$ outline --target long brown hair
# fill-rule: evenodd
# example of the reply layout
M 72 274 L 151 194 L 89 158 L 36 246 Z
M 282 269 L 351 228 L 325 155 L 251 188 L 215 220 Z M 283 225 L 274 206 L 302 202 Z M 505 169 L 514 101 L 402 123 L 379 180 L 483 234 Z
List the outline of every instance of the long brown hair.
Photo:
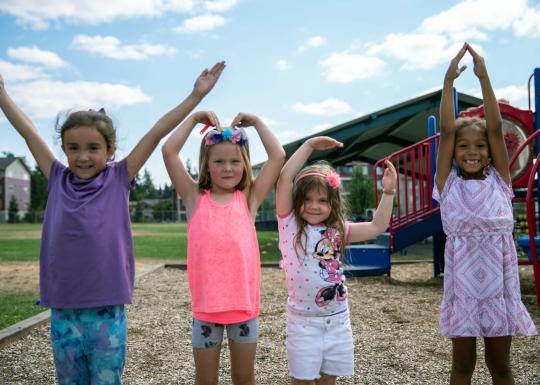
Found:
M 345 244 L 345 229 L 347 218 L 347 203 L 343 196 L 343 190 L 341 185 L 335 189 L 330 187 L 327 181 L 324 177 L 313 175 L 302 177 L 306 173 L 318 173 L 326 175 L 336 171 L 328 162 L 321 161 L 302 169 L 296 176 L 293 191 L 293 206 L 295 218 L 297 224 L 298 232 L 295 237 L 295 250 L 298 257 L 298 250 L 302 250 L 306 254 L 307 242 L 306 223 L 301 216 L 301 213 L 307 193 L 313 190 L 326 191 L 329 205 L 330 205 L 330 214 L 323 225 L 335 228 L 341 236 L 340 255 L 343 256 Z
M 199 161 L 199 175 L 198 182 L 199 192 L 206 190 L 211 189 L 212 183 L 210 176 L 208 164 L 210 148 L 220 143 L 216 144 L 207 145 L 204 139 L 203 139 L 200 146 Z M 235 186 L 235 190 L 246 190 L 247 192 L 248 202 L 254 180 L 250 159 L 248 143 L 237 145 L 240 152 L 243 163 L 244 169 L 242 177 L 239 183 Z

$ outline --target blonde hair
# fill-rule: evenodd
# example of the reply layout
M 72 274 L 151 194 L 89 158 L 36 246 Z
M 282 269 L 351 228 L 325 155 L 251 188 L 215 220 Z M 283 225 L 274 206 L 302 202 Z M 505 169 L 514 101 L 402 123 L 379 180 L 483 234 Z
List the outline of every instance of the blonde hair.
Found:
M 208 145 L 203 138 L 200 145 L 199 162 L 199 175 L 198 182 L 199 192 L 206 190 L 211 189 L 212 183 L 208 167 L 209 152 L 212 147 L 224 142 Z M 252 168 L 250 160 L 248 143 L 241 145 L 236 145 L 240 152 L 244 167 L 243 175 L 239 183 L 235 186 L 235 190 L 247 190 L 248 202 L 254 180 Z
M 341 242 L 339 251 L 341 256 L 343 256 L 345 244 L 345 229 L 347 218 L 346 214 L 348 209 L 347 201 L 344 199 L 342 185 L 335 189 L 330 187 L 325 177 L 317 175 L 312 175 L 302 176 L 309 173 L 317 173 L 326 175 L 336 171 L 328 162 L 321 161 L 302 169 L 297 175 L 295 179 L 296 182 L 293 189 L 293 209 L 298 231 L 295 237 L 295 250 L 298 257 L 298 249 L 302 250 L 306 254 L 307 242 L 306 223 L 302 217 L 301 213 L 307 193 L 313 190 L 321 191 L 326 191 L 330 210 L 330 214 L 325 222 L 325 226 L 335 228 L 339 233 L 341 237 Z

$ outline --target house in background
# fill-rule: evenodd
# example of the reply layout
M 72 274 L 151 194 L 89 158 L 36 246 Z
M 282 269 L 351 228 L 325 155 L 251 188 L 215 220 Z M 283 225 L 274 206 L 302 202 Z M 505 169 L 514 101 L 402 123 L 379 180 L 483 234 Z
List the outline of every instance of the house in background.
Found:
M 0 223 L 6 223 L 8 218 L 9 203 L 13 196 L 17 201 L 19 210 L 18 214 L 21 219 L 28 211 L 30 204 L 31 171 L 22 157 L 0 157 Z

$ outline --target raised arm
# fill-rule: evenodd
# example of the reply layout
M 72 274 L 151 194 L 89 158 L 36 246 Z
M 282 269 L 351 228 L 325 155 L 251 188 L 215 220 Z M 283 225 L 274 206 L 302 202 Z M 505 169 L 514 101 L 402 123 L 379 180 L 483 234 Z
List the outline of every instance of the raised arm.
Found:
M 150 130 L 139 142 L 127 157 L 127 167 L 130 180 L 134 178 L 159 143 L 161 139 L 169 133 L 184 120 L 187 116 L 212 89 L 216 83 L 225 67 L 225 63 L 223 61 L 215 64 L 210 70 L 206 69 L 200 74 L 195 83 L 193 90 L 184 101 L 160 118 Z
M 388 227 L 391 218 L 393 206 L 393 201 L 397 180 L 397 174 L 394 166 L 388 159 L 384 163 L 386 167 L 383 175 L 382 182 L 383 189 L 381 199 L 371 222 L 352 223 L 350 227 L 350 231 L 348 239 L 351 243 L 363 241 L 375 238 L 378 235 L 384 232 Z
M 276 211 L 277 215 L 281 216 L 289 214 L 293 208 L 292 194 L 294 186 L 294 179 L 314 150 L 325 150 L 338 147 L 343 147 L 343 144 L 330 137 L 324 136 L 320 136 L 311 138 L 304 142 L 294 153 L 286 163 L 281 171 L 277 185 L 276 192 Z
M 463 57 L 467 49 L 467 44 L 464 45 L 457 54 L 451 61 L 444 78 L 440 109 L 440 139 L 437 157 L 436 176 L 436 182 L 438 190 L 442 192 L 446 180 L 451 170 L 454 150 L 455 138 L 455 115 L 453 95 L 453 85 L 454 81 L 466 68 L 466 66 L 459 67 L 459 63 Z
M 250 196 L 249 208 L 254 217 L 258 208 L 272 188 L 278 177 L 284 162 L 285 157 L 285 153 L 277 138 L 260 118 L 254 115 L 246 113 L 240 113 L 232 120 L 231 127 L 243 127 L 254 126 L 261 140 L 267 154 L 268 158 L 254 182 Z
M 467 48 L 473 58 L 474 68 L 474 72 L 480 82 L 483 97 L 484 109 L 490 153 L 493 165 L 504 179 L 506 183 L 510 183 L 511 179 L 509 168 L 509 162 L 507 150 L 502 131 L 502 119 L 497 100 L 492 87 L 485 64 L 484 58 L 477 53 L 469 44 Z
M 4 81 L 0 74 L 0 107 L 8 120 L 23 138 L 26 142 L 28 147 L 42 172 L 48 178 L 50 173 L 51 165 L 55 159 L 54 155 L 46 143 L 39 134 L 36 128 L 30 120 L 15 103 L 8 94 L 5 88 Z
M 162 154 L 166 168 L 175 189 L 182 199 L 186 207 L 189 216 L 195 207 L 198 194 L 198 183 L 191 177 L 179 156 L 180 151 L 184 145 L 193 129 L 199 123 L 209 123 L 214 126 L 219 126 L 219 122 L 215 113 L 207 111 L 201 111 L 193 114 L 186 119 L 170 136 L 162 147 Z

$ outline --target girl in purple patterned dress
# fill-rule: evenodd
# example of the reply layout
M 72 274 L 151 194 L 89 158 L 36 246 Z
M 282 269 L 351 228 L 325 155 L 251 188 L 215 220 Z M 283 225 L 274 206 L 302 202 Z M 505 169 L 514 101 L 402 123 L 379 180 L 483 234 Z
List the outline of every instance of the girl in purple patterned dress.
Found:
M 443 227 L 446 234 L 444 290 L 440 313 L 440 333 L 452 339 L 452 366 L 450 380 L 451 385 L 470 384 L 476 361 L 476 337 L 483 337 L 485 344 L 485 359 L 494 384 L 514 384 L 509 359 L 512 336 L 530 336 L 536 334 L 535 326 L 521 300 L 516 250 L 512 235 L 513 225 L 511 179 L 508 164 L 508 156 L 502 132 L 502 119 L 483 58 L 466 43 L 452 60 L 445 76 L 442 94 L 440 117 L 441 132 L 433 197 L 440 202 Z M 474 72 L 480 81 L 484 103 L 485 120 L 477 118 L 460 118 L 454 121 L 453 82 L 467 66 L 458 67 L 467 50 L 473 58 Z

